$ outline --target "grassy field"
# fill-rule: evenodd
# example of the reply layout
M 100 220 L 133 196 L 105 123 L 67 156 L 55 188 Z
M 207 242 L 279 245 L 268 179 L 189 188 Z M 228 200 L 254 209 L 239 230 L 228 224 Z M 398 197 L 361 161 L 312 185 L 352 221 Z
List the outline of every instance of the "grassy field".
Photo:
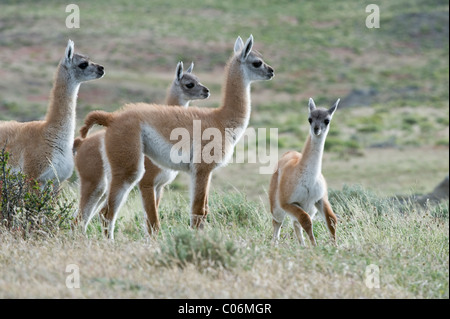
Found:
M 142 224 L 142 209 L 138 193 L 132 193 L 120 216 L 115 244 L 102 239 L 98 221 L 94 222 L 87 237 L 78 230 L 60 230 L 53 234 L 25 240 L 15 234 L 0 228 L 0 298 L 60 297 L 257 298 L 449 298 L 448 259 L 448 202 L 426 208 L 393 202 L 395 195 L 426 194 L 449 172 L 449 42 L 448 1 L 380 1 L 380 29 L 367 29 L 365 7 L 374 1 L 210 1 L 192 0 L 187 3 L 176 1 L 76 1 L 80 9 L 80 29 L 65 28 L 65 4 L 58 1 L 7 1 L 0 2 L 0 120 L 31 121 L 45 116 L 54 71 L 69 38 L 75 41 L 75 49 L 105 66 L 106 76 L 98 81 L 83 84 L 78 94 L 77 121 L 79 127 L 88 112 L 95 109 L 115 110 L 128 102 L 162 102 L 178 61 L 195 62 L 195 72 L 212 93 L 208 100 L 194 103 L 202 107 L 220 106 L 223 70 L 237 36 L 255 36 L 255 47 L 276 71 L 273 81 L 253 84 L 250 128 L 278 128 L 277 151 L 271 150 L 272 164 L 288 149 L 301 150 L 308 133 L 307 100 L 312 96 L 319 106 L 329 106 L 338 98 L 342 98 L 327 139 L 323 167 L 331 192 L 331 203 L 340 217 L 337 247 L 330 246 L 324 224 L 317 220 L 314 225 L 319 248 L 300 248 L 294 238 L 291 225 L 286 221 L 279 246 L 271 245 L 271 225 L 267 195 L 270 175 L 258 174 L 262 164 L 233 163 L 213 174 L 210 222 L 204 232 L 196 233 L 189 230 L 188 176 L 181 174 L 166 193 L 161 208 L 162 232 L 155 240 L 148 239 Z M 80 267 L 81 289 L 67 289 L 65 268 L 71 263 Z M 370 263 L 379 266 L 380 289 L 369 289 L 365 283 L 365 270 Z M 78 181 L 75 173 L 64 185 L 63 194 L 76 205 L 78 198 Z
M 314 223 L 314 230 L 319 246 L 300 248 L 293 234 L 291 224 L 286 222 L 282 230 L 280 243 L 275 247 L 271 242 L 271 220 L 263 203 L 248 200 L 244 194 L 236 192 L 214 193 L 211 199 L 211 213 L 205 230 L 198 232 L 188 229 L 189 214 L 186 199 L 175 192 L 169 191 L 162 205 L 162 231 L 156 239 L 150 241 L 143 227 L 139 196 L 132 194 L 117 225 L 115 243 L 109 242 L 102 237 L 99 222 L 95 221 L 89 228 L 87 237 L 78 230 L 57 232 L 50 237 L 40 235 L 36 238 L 25 240 L 9 232 L 1 231 L 0 262 L 3 270 L 0 274 L 0 298 L 54 297 L 75 298 L 449 298 L 448 275 L 449 250 L 448 241 L 448 204 L 423 210 L 408 204 L 399 206 L 395 202 L 380 198 L 360 188 L 355 187 L 332 193 L 331 200 L 340 217 L 337 248 L 331 245 L 325 225 L 319 221 Z M 65 272 L 69 264 L 79 268 L 80 288 L 71 290 L 65 286 L 71 272 Z M 375 265 L 379 271 L 379 288 L 371 288 L 366 272 L 369 265 Z

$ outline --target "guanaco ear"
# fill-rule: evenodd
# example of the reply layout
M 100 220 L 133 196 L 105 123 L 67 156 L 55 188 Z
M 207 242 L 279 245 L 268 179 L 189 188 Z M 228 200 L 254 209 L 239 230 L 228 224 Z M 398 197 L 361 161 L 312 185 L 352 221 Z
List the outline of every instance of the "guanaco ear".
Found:
M 187 69 L 186 73 L 192 73 L 194 67 L 194 63 L 192 61 L 191 64 L 189 68 Z
M 247 40 L 241 54 L 241 61 L 245 61 L 250 53 L 252 49 L 253 45 L 253 37 L 251 34 L 250 36 Z
M 73 41 L 69 39 L 68 42 L 67 46 L 65 50 L 65 58 L 66 62 L 71 62 L 73 58 L 74 52 L 74 43 Z
M 176 74 L 175 79 L 178 81 L 176 82 L 180 82 L 183 76 L 183 62 L 181 61 L 179 61 L 177 65 L 176 72 Z
M 309 112 L 312 112 L 315 108 L 316 110 L 316 106 L 314 101 L 311 97 L 309 100 L 308 106 L 309 108 Z
M 328 113 L 331 115 L 329 116 L 333 116 L 333 115 L 337 108 L 340 101 L 340 99 L 338 99 L 335 103 L 328 111 Z
M 234 53 L 236 54 L 240 52 L 241 52 L 241 51 L 244 46 L 244 44 L 242 38 L 239 36 L 238 36 L 235 43 L 234 48 Z

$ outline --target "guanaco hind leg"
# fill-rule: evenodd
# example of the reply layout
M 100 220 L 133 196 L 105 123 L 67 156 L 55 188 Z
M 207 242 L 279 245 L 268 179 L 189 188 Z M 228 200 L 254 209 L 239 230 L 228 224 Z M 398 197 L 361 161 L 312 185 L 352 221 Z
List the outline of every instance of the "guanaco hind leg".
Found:
M 327 198 L 322 198 L 324 199 L 319 200 L 315 205 L 321 216 L 323 218 L 327 225 L 333 244 L 336 244 L 336 234 L 337 218 L 333 211 L 329 202 Z

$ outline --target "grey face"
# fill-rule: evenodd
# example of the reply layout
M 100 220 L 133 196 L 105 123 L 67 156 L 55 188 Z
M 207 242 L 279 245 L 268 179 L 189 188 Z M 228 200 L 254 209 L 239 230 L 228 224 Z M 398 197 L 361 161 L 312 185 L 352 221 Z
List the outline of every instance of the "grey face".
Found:
M 202 85 L 196 76 L 192 72 L 194 65 L 192 62 L 190 66 L 184 73 L 183 68 L 183 63 L 180 61 L 177 66 L 175 79 L 174 83 L 176 87 L 177 93 L 180 99 L 184 101 L 188 101 L 200 99 L 207 99 L 210 95 L 210 91 L 206 86 Z
M 69 40 L 65 52 L 64 57 L 62 61 L 62 65 L 67 71 L 72 81 L 79 83 L 95 79 L 101 78 L 105 74 L 104 67 L 89 60 L 89 58 L 80 54 L 74 54 L 74 42 L 71 40 Z
M 82 82 L 100 78 L 104 76 L 105 72 L 103 66 L 90 61 L 88 57 L 78 54 L 74 54 L 70 60 L 69 59 L 67 67 L 77 82 Z
M 201 84 L 196 76 L 190 73 L 184 73 L 179 81 L 179 85 L 183 95 L 184 99 L 187 100 L 205 99 L 210 96 L 210 92 L 208 88 Z
M 245 45 L 240 37 L 237 38 L 234 49 L 235 54 L 238 54 L 238 60 L 243 67 L 244 73 L 248 81 L 256 81 L 269 80 L 274 77 L 274 69 L 263 61 L 262 57 L 258 52 L 252 51 L 253 43 L 253 36 L 250 36 Z
M 322 108 L 317 108 L 312 98 L 309 101 L 309 115 L 308 120 L 310 124 L 310 131 L 311 135 L 319 137 L 320 136 L 325 136 L 328 132 L 330 123 L 332 119 L 333 115 L 336 110 L 340 100 L 338 99 L 334 105 L 330 109 Z
M 263 61 L 262 57 L 258 53 L 250 52 L 250 53 L 244 62 L 250 79 L 254 81 L 263 80 L 269 80 L 273 78 L 274 74 L 274 69 Z

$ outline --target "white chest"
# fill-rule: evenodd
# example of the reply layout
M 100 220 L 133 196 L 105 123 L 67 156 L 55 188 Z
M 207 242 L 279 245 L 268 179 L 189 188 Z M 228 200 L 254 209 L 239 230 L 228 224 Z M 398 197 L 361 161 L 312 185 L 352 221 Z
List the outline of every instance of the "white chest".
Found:
M 304 174 L 299 180 L 290 199 L 291 203 L 298 203 L 306 211 L 311 211 L 316 203 L 322 198 L 323 198 L 326 192 L 326 187 L 324 182 L 320 175 L 319 177 L 313 176 L 308 176 L 308 174 Z
M 52 180 L 56 182 L 61 182 L 67 179 L 72 175 L 74 167 L 74 163 L 73 156 L 71 147 L 64 149 L 58 149 L 53 152 L 53 158 L 51 159 L 48 167 L 40 177 L 39 179 L 42 181 Z

